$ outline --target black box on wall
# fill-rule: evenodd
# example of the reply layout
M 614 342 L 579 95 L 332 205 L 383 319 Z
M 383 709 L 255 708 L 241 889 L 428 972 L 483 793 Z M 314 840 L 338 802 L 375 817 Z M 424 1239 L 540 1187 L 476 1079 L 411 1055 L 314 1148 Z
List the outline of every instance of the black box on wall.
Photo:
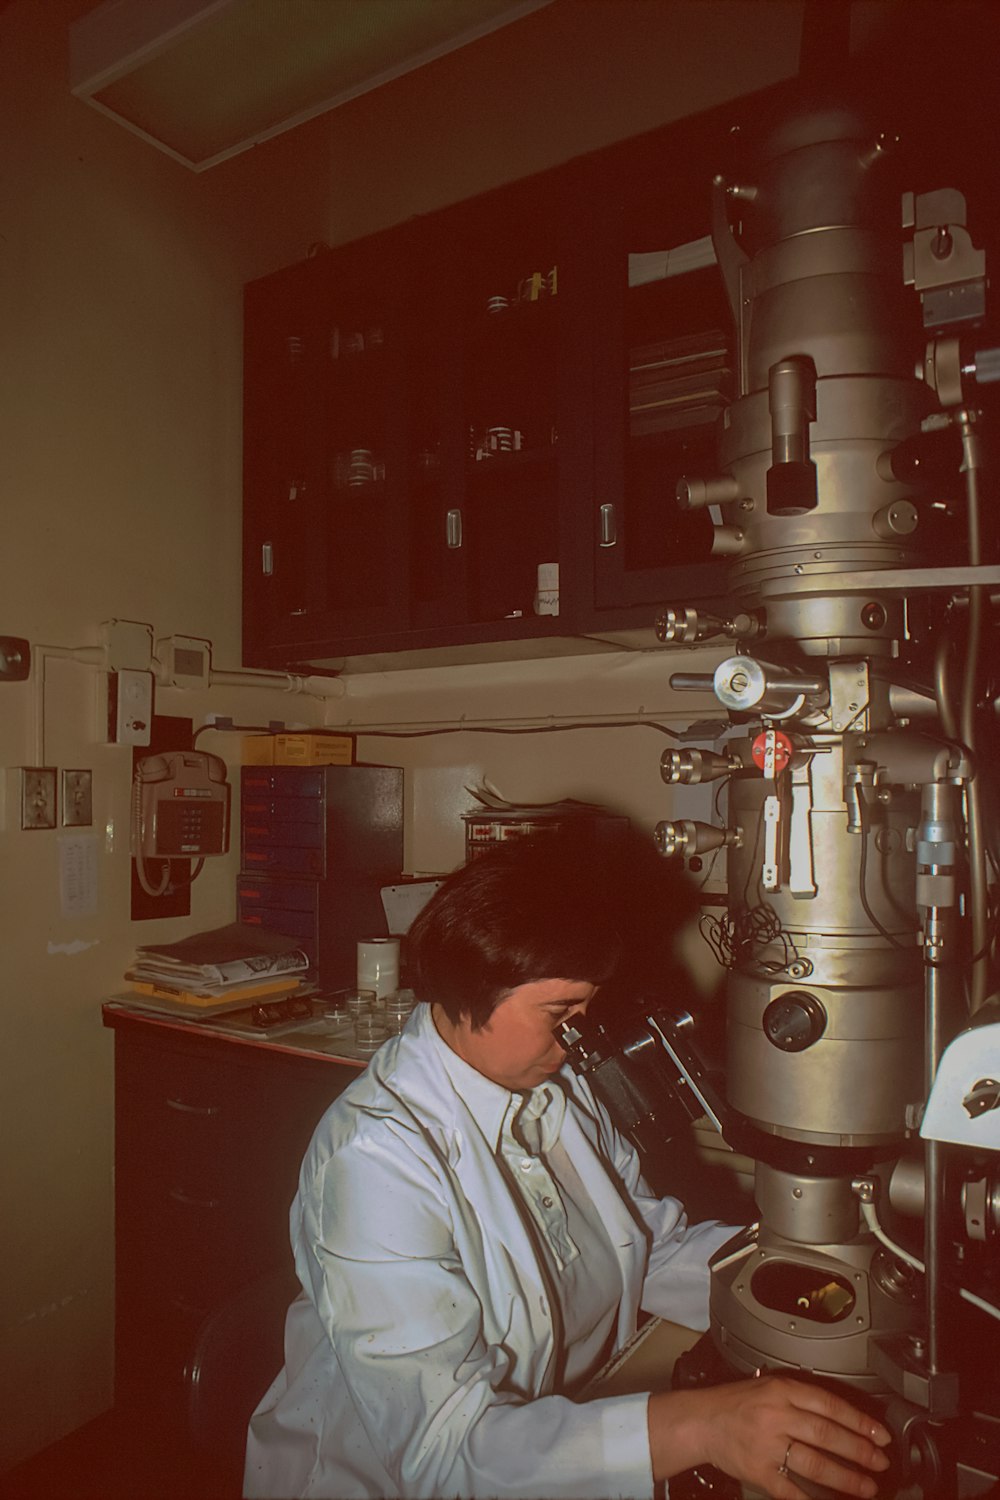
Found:
M 403 772 L 400 767 L 354 766 L 306 767 L 249 766 L 241 769 L 241 871 L 237 882 L 239 920 L 292 936 L 306 952 L 324 987 L 348 986 L 355 982 L 357 940 L 387 933 L 380 888 L 399 879 L 403 861 Z

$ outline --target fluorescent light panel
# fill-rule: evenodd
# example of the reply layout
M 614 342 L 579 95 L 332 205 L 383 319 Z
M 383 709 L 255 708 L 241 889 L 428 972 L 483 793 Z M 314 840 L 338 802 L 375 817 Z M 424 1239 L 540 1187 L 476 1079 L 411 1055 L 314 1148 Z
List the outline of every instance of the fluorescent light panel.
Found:
M 551 0 L 108 0 L 70 26 L 71 91 L 197 172 L 350 100 L 542 8 Z

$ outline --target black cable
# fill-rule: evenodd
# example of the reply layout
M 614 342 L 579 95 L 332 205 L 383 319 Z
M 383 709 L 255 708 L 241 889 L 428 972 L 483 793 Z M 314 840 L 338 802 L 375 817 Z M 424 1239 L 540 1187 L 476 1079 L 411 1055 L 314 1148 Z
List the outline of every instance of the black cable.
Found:
M 861 846 L 859 876 L 859 895 L 863 910 L 874 928 L 894 947 L 902 951 L 910 952 L 913 945 L 900 942 L 885 928 L 871 907 L 867 893 L 867 874 L 869 835 L 871 828 L 870 814 L 864 795 L 864 789 L 859 787 L 858 808 L 860 828 Z
M 719 823 L 723 821 L 720 808 L 720 802 L 721 794 L 730 779 L 730 775 L 728 774 L 720 779 L 713 794 L 712 804 L 714 817 Z M 725 846 L 720 845 L 713 852 L 704 875 L 697 887 L 699 891 L 704 891 L 712 875 L 716 863 Z
M 200 726 L 194 733 L 192 737 L 192 745 L 196 742 L 199 736 L 206 731 L 214 731 L 222 733 L 231 732 L 246 732 L 272 734 L 275 732 L 271 725 L 239 724 L 228 722 L 223 724 L 207 723 Z
M 346 728 L 332 732 L 370 737 L 415 738 L 465 733 L 502 734 L 508 735 L 537 734 L 576 730 L 608 729 L 634 727 L 648 727 L 675 740 L 684 741 L 686 731 L 677 731 L 651 720 L 600 721 L 538 726 L 508 727 L 481 725 L 458 726 L 419 730 L 383 730 L 363 728 Z M 212 724 L 201 725 L 193 736 L 193 742 L 204 732 L 211 730 L 221 732 L 249 732 L 274 733 L 268 725 Z M 298 732 L 321 733 L 324 731 L 312 730 Z
M 755 950 L 779 942 L 783 949 L 782 961 L 760 964 L 772 976 L 786 971 L 799 956 L 798 951 L 790 936 L 781 926 L 780 920 L 775 910 L 764 902 L 756 907 L 744 910 L 737 919 L 728 913 L 720 917 L 710 913 L 703 913 L 699 919 L 699 930 L 721 967 L 733 969 L 740 963 L 753 961 Z
M 698 920 L 699 932 L 712 951 L 713 955 L 720 966 L 727 969 L 734 967 L 734 957 L 731 944 L 729 940 L 728 919 L 703 911 Z
M 757 822 L 755 836 L 742 896 L 744 909 L 750 909 L 750 903 L 749 899 L 751 879 L 756 869 L 757 863 L 757 856 L 764 825 L 764 805 L 762 801 Z M 764 896 L 758 885 L 757 895 L 760 897 Z
M 204 857 L 200 857 L 194 863 L 187 877 L 178 879 L 171 877 L 163 894 L 166 895 L 185 888 L 191 885 L 201 872 L 205 862 Z M 173 861 L 167 859 L 168 865 Z
M 732 773 L 728 773 L 719 779 L 714 792 L 712 801 L 713 805 L 713 813 L 716 818 L 722 820 L 721 807 L 721 795 L 723 791 L 727 789 L 729 783 L 732 778 Z
M 685 737 L 684 732 L 679 732 L 651 720 L 626 720 L 622 721 L 586 722 L 538 726 L 514 727 L 502 727 L 474 725 L 410 731 L 378 730 L 362 728 L 345 732 L 374 737 L 403 738 L 416 738 L 447 734 L 474 733 L 515 735 L 548 733 L 565 731 L 641 727 L 651 728 L 673 739 L 683 741 Z

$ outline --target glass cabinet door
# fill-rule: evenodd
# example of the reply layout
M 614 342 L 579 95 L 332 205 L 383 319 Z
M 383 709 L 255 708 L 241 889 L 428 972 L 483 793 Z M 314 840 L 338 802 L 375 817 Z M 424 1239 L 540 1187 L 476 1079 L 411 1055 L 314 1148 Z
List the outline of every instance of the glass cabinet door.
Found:
M 310 261 L 248 286 L 245 295 L 244 371 L 244 660 L 251 664 L 263 660 L 260 653 L 268 647 L 295 639 L 295 624 L 315 610 L 321 585 L 313 542 L 319 530 L 322 420 L 321 379 L 325 358 L 317 301 L 324 290 L 319 261 Z
M 406 413 L 398 247 L 392 236 L 380 236 L 376 247 L 370 241 L 326 253 L 247 289 L 245 433 L 248 568 L 247 635 L 283 649 L 290 659 L 333 640 L 344 642 L 397 629 L 405 618 L 405 557 Z
M 458 362 L 460 326 L 454 289 L 455 266 L 449 262 L 446 248 L 427 225 L 415 249 L 414 288 L 407 311 L 409 334 L 407 465 L 408 485 L 408 586 L 411 627 L 416 631 L 461 624 L 467 617 L 467 543 L 464 508 L 465 445 L 462 440 L 462 406 Z
M 701 172 L 691 163 L 680 173 L 661 161 L 610 196 L 601 247 L 600 290 L 596 312 L 597 347 L 605 352 L 595 363 L 594 599 L 597 611 L 707 597 L 720 588 L 723 572 L 711 559 L 712 523 L 707 511 L 681 511 L 674 498 L 678 479 L 685 475 L 706 476 L 715 473 L 716 422 L 733 396 L 735 333 L 709 235 L 711 174 L 707 160 Z
M 406 277 L 405 235 L 363 241 L 341 253 L 331 287 L 329 322 L 329 373 L 325 416 L 328 438 L 323 565 L 324 608 L 320 628 L 325 636 L 369 635 L 401 626 L 406 620 L 405 513 L 407 483 L 406 332 L 403 311 Z
M 566 176 L 519 185 L 516 191 L 494 193 L 444 227 L 451 270 L 455 384 L 450 408 L 455 465 L 462 477 L 458 513 L 464 559 L 465 617 L 470 624 L 505 635 L 554 633 L 573 602 L 567 579 L 552 587 L 553 567 L 559 565 L 571 496 L 590 457 L 587 430 L 589 395 L 585 321 L 580 308 L 582 286 L 574 240 L 574 194 Z M 539 595 L 539 568 L 545 585 Z

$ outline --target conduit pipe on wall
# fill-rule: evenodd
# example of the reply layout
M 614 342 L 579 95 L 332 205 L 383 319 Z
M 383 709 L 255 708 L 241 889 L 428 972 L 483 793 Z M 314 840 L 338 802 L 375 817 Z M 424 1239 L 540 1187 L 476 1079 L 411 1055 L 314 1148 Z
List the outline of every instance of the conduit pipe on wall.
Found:
M 31 718 L 31 741 L 28 764 L 35 766 L 45 766 L 45 687 L 47 661 L 52 658 L 71 661 L 84 665 L 100 668 L 105 664 L 106 654 L 104 646 L 88 646 L 72 648 L 31 643 L 32 660 L 31 675 L 32 695 Z
M 211 669 L 208 675 L 208 685 L 241 688 L 258 688 L 282 690 L 289 693 L 315 697 L 319 699 L 344 697 L 347 687 L 341 678 L 311 675 L 301 676 L 291 673 L 236 669 L 227 671 L 218 671 Z
M 46 765 L 45 700 L 47 662 L 51 659 L 70 661 L 99 670 L 108 670 L 107 644 L 73 647 L 31 643 L 31 720 L 28 764 L 36 766 Z M 276 690 L 314 698 L 320 701 L 343 697 L 347 689 L 342 679 L 320 675 L 300 675 L 287 672 L 237 669 L 216 671 L 209 669 L 205 687 Z M 162 683 L 166 681 L 163 664 L 154 657 L 151 663 L 155 678 Z M 169 682 L 172 690 L 185 691 L 185 685 Z

